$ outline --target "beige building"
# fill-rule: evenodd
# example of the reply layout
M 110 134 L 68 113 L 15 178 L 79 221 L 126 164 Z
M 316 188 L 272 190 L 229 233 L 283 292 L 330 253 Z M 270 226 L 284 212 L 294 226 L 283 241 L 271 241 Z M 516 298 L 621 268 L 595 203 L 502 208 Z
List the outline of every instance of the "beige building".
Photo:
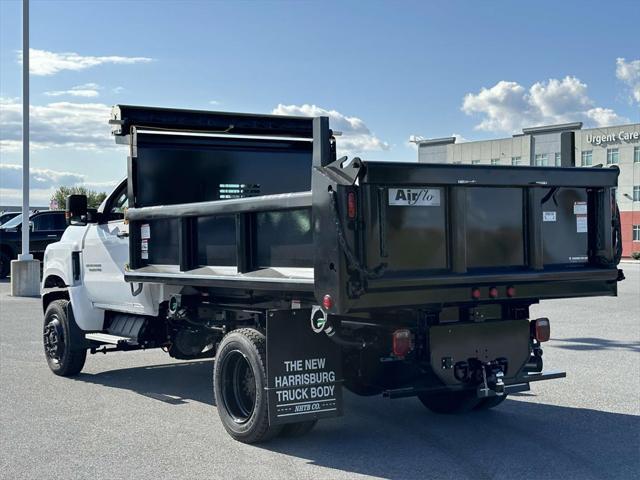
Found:
M 418 161 L 425 163 L 451 163 L 497 165 L 572 166 L 575 160 L 575 166 L 589 167 L 617 165 L 620 169 L 619 186 L 617 192 L 617 197 L 623 224 L 623 234 L 624 254 L 629 255 L 634 251 L 640 251 L 640 124 L 632 124 L 590 129 L 582 129 L 582 122 L 529 128 L 523 129 L 523 133 L 500 139 L 457 143 L 455 137 L 418 141 Z

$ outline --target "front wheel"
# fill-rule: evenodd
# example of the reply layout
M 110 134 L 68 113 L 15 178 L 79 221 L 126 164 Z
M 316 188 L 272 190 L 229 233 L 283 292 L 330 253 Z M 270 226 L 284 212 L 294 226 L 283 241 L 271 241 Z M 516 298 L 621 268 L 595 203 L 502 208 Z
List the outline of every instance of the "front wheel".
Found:
M 269 426 L 266 389 L 266 340 L 264 335 L 255 329 L 245 328 L 232 331 L 224 337 L 218 348 L 214 368 L 214 392 L 219 415 L 224 427 L 233 438 L 244 443 L 255 443 L 268 440 L 280 433 L 281 427 Z
M 445 392 L 434 394 L 419 394 L 418 397 L 427 408 L 435 413 L 444 414 L 459 414 L 469 412 L 478 406 L 481 401 L 477 396 L 475 390 L 466 390 L 464 391 L 457 391 Z
M 45 313 L 43 332 L 43 342 L 46 359 L 49 367 L 54 374 L 61 376 L 74 376 L 81 371 L 85 363 L 87 350 L 84 344 L 78 341 L 79 328 L 75 323 L 70 303 L 66 300 L 57 300 L 50 303 Z

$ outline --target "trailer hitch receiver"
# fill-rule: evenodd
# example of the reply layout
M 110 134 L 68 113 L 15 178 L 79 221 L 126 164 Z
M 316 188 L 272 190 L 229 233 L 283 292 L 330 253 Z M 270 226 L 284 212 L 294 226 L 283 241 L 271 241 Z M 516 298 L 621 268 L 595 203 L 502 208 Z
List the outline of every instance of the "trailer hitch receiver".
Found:
M 504 372 L 499 364 L 492 362 L 483 365 L 481 369 L 483 378 L 482 383 L 478 389 L 478 397 L 483 398 L 495 395 L 498 396 L 503 396 L 505 393 Z

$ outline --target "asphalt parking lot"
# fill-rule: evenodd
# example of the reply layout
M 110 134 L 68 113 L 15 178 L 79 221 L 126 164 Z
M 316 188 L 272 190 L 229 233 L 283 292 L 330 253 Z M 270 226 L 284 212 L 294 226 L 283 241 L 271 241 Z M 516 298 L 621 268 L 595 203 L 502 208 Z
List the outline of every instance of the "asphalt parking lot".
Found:
M 213 405 L 211 361 L 178 362 L 159 351 L 121 353 L 89 356 L 82 374 L 73 379 L 55 377 L 47 368 L 41 345 L 42 314 L 39 300 L 9 297 L 9 283 L 0 283 L 0 479 L 98 478 L 109 479 L 217 478 L 234 479 L 460 478 L 465 479 L 598 479 L 639 478 L 640 458 L 640 265 L 624 264 L 627 280 L 620 284 L 620 297 L 550 301 L 534 307 L 533 315 L 550 317 L 553 339 L 545 348 L 546 368 L 567 370 L 567 378 L 533 385 L 532 391 L 513 396 L 493 411 L 451 417 L 431 414 L 415 399 L 390 400 L 346 395 L 345 417 L 323 421 L 308 435 L 298 439 L 277 439 L 265 445 L 249 446 L 234 441 L 225 433 Z

